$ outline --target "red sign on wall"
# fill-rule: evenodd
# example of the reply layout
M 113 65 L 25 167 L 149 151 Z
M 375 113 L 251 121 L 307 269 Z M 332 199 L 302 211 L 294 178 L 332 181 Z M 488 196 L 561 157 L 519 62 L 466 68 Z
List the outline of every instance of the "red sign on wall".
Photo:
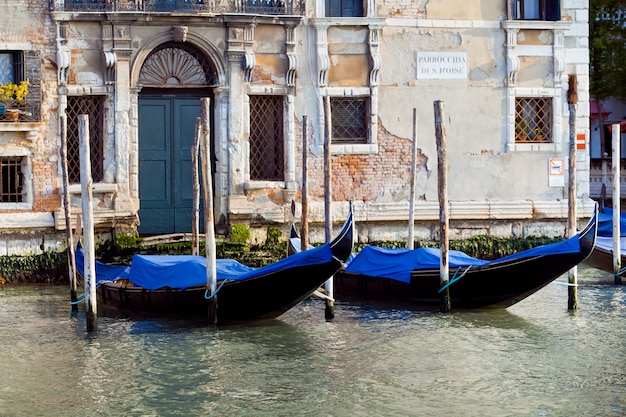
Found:
M 583 150 L 583 152 L 586 148 L 586 135 L 584 134 L 577 134 L 576 137 L 576 149 L 579 150 Z

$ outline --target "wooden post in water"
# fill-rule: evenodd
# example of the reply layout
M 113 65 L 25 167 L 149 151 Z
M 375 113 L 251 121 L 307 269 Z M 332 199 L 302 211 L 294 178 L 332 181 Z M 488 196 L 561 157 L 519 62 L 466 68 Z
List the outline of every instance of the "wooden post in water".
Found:
M 78 115 L 78 127 L 80 150 L 80 168 L 82 211 L 84 230 L 83 246 L 85 255 L 84 269 L 86 317 L 86 327 L 88 332 L 97 331 L 97 312 L 96 289 L 95 264 L 95 245 L 93 217 L 93 211 L 92 192 L 93 182 L 91 173 L 89 123 L 88 115 Z
M 303 127 L 302 150 L 302 203 L 301 236 L 301 250 L 308 250 L 308 233 L 309 235 L 308 226 L 308 217 L 309 213 L 308 202 L 308 116 L 304 115 L 303 118 Z
M 576 75 L 569 75 L 568 99 L 569 115 L 569 158 L 568 181 L 568 220 L 567 225 L 568 233 L 568 237 L 573 237 L 577 231 L 577 212 L 576 208 L 577 196 L 577 176 L 576 153 L 576 106 L 578 98 L 577 95 L 577 79 Z M 568 273 L 568 310 L 578 310 L 577 276 L 577 266 L 573 266 Z
M 435 130 L 438 161 L 438 191 L 440 218 L 440 288 L 448 285 L 449 275 L 449 218 L 449 214 L 447 190 L 447 154 L 444 119 L 444 107 L 442 101 L 438 100 L 434 102 L 434 108 Z M 449 288 L 446 288 L 441 294 L 441 299 L 440 308 L 442 312 L 448 312 L 451 307 L 449 292 Z
M 612 219 L 613 225 L 612 231 L 613 241 L 613 262 L 614 282 L 621 285 L 622 281 L 620 273 L 621 269 L 621 247 L 620 243 L 621 231 L 621 223 L 620 219 L 621 205 L 621 178 L 620 174 L 621 170 L 620 161 L 621 150 L 620 143 L 621 133 L 619 124 L 612 124 L 612 164 L 613 186 L 613 195 L 612 193 L 613 209 Z
M 325 96 L 325 129 L 324 152 L 325 208 L 325 232 L 326 242 L 330 242 L 332 238 L 332 215 L 331 211 L 332 191 L 332 164 L 331 151 L 332 127 L 330 96 Z M 334 298 L 333 275 L 325 282 L 325 287 L 328 298 L 325 299 L 325 316 L 326 320 L 332 320 L 334 317 Z
M 208 310 L 208 318 L 210 323 L 217 323 L 218 306 L 216 281 L 217 277 L 216 266 L 216 249 L 214 225 L 213 204 L 213 184 L 210 157 L 211 144 L 210 131 L 210 98 L 201 98 L 201 104 L 202 138 L 200 143 L 203 185 L 204 192 L 203 193 L 204 200 L 205 232 L 206 242 L 205 242 L 207 285 L 207 297 L 209 297 Z
M 412 163 L 410 173 L 411 171 L 410 194 L 409 219 L 408 242 L 408 248 L 413 251 L 414 247 L 414 211 L 416 188 L 416 170 L 417 148 L 417 111 L 415 107 L 413 110 L 413 130 Z
M 67 149 L 67 114 L 62 114 L 59 119 L 60 124 L 59 126 L 61 141 L 61 151 L 62 174 L 63 200 L 65 221 L 68 264 L 68 273 L 70 285 L 70 291 L 71 307 L 72 311 L 78 311 L 77 294 L 77 281 L 75 259 L 75 252 L 71 222 L 72 218 L 69 188 Z
M 194 139 L 193 145 L 191 151 L 192 177 L 193 196 L 192 205 L 192 255 L 197 256 L 199 255 L 199 213 L 200 191 L 198 165 L 198 161 L 200 146 L 200 139 L 202 135 L 202 121 L 199 116 L 196 120 Z

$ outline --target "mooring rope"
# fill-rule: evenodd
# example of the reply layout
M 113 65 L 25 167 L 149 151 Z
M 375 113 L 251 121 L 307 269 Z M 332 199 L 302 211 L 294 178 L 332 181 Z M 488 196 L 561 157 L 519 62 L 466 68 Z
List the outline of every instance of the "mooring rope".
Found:
M 86 293 L 81 293 L 83 294 L 78 295 L 76 301 L 70 301 L 70 305 L 77 305 L 85 301 L 86 297 Z M 100 282 L 96 284 L 96 289 L 100 286 L 102 282 Z
M 446 285 L 445 285 L 438 290 L 438 293 L 440 293 L 450 286 L 451 285 L 459 280 L 464 277 L 471 267 L 471 265 L 469 265 L 460 276 L 456 277 L 458 273 L 462 268 L 462 267 L 457 268 L 453 276 Z
M 208 287 L 205 291 L 205 299 L 210 300 L 216 296 L 225 283 L 231 281 L 226 279 L 224 280 L 223 280 L 219 287 L 216 289 L 215 293 L 209 296 L 208 295 Z

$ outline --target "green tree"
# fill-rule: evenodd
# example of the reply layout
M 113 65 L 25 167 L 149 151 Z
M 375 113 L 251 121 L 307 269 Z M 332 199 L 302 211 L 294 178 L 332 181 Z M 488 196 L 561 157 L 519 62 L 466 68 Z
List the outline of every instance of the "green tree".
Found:
M 590 97 L 598 106 L 600 126 L 603 126 L 602 112 L 600 110 L 604 101 L 611 97 L 622 99 L 626 98 L 626 55 L 625 51 L 626 27 L 626 5 L 623 0 L 590 0 L 589 28 L 590 50 Z M 603 156 L 606 148 L 604 129 L 600 129 L 601 150 Z

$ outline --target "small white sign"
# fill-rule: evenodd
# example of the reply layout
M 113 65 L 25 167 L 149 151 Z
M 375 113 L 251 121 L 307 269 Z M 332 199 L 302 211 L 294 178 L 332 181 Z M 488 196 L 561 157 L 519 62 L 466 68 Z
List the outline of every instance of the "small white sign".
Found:
M 564 158 L 549 158 L 549 187 L 562 187 L 565 185 L 564 176 Z
M 416 52 L 416 58 L 417 70 L 416 79 L 466 79 L 468 75 L 468 71 L 467 52 Z

